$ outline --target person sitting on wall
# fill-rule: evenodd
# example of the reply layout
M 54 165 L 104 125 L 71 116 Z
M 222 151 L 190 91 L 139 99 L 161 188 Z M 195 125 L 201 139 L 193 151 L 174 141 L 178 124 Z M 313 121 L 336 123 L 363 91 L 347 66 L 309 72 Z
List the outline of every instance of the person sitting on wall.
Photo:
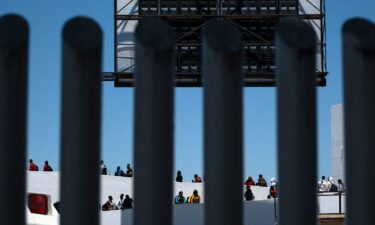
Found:
M 265 187 L 267 187 L 267 183 L 265 179 L 264 179 L 262 174 L 259 174 L 258 183 L 257 181 L 256 186 Z
M 244 194 L 245 201 L 251 201 L 255 199 L 254 195 L 250 187 L 250 185 L 247 185 L 246 188 L 246 190 Z
M 184 198 L 183 193 L 181 190 L 179 193 L 175 198 L 175 204 L 184 204 L 185 202 L 185 196 Z
M 112 201 L 113 201 L 113 200 L 112 196 L 108 196 L 108 200 L 102 207 L 102 211 L 107 211 L 114 210 L 116 206 L 115 205 Z
M 126 196 L 123 203 L 123 209 L 130 209 L 134 207 L 134 203 L 133 199 L 128 196 L 130 195 L 126 195 Z
M 102 160 L 100 160 L 100 174 L 103 175 L 107 175 L 107 169 L 105 165 L 104 166 L 104 161 Z
M 124 198 L 124 194 L 122 194 L 121 193 L 120 198 L 117 202 L 116 207 L 116 209 L 120 209 L 123 210 L 124 208 L 123 209 Z
M 187 199 L 187 203 L 200 203 L 201 199 L 201 197 L 199 195 L 197 190 L 194 190 L 193 194 L 188 197 Z
M 120 166 L 117 166 L 117 169 L 114 175 L 115 176 L 125 176 L 125 174 L 123 170 L 121 170 Z
M 183 182 L 183 177 L 181 173 L 181 171 L 177 171 L 176 182 Z
M 333 177 L 328 177 L 328 183 L 327 181 L 328 187 L 328 191 L 331 192 L 338 192 L 338 188 L 336 184 L 333 182 Z
M 131 167 L 130 168 L 130 164 L 127 164 L 127 170 L 125 174 L 125 177 L 132 177 L 133 175 L 133 171 Z
M 52 167 L 49 165 L 48 161 L 45 161 L 44 168 L 43 166 L 43 171 L 49 172 L 53 171 Z
M 249 178 L 244 182 L 244 185 L 249 186 L 254 186 L 255 185 L 255 181 L 253 180 L 252 176 L 247 177 Z
M 34 163 L 32 159 L 30 159 L 29 162 L 29 171 L 38 171 L 39 170 L 37 165 Z
M 202 182 L 202 178 L 200 177 L 196 174 L 195 173 L 194 178 L 192 181 L 194 183 L 201 183 Z
M 327 192 L 328 190 L 328 186 L 326 181 L 325 180 L 325 176 L 322 176 L 322 178 L 319 182 L 318 180 L 318 192 Z

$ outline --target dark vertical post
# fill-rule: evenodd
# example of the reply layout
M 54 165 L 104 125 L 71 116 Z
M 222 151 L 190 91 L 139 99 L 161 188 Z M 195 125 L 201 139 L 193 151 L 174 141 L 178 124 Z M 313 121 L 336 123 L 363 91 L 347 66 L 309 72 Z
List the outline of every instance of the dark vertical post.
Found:
M 28 63 L 28 49 L 29 31 L 27 22 L 22 17 L 15 15 L 7 15 L 0 18 L 0 118 L 0 224 L 25 225 L 25 184 L 25 172 L 27 116 L 27 87 L 28 79 L 27 75 Z
M 358 185 L 358 180 L 362 180 L 366 179 L 366 186 L 371 187 L 375 186 L 375 165 L 374 161 L 375 155 L 375 26 L 372 22 L 362 19 L 353 19 L 346 22 L 342 30 L 343 40 L 344 62 L 344 99 L 345 151 L 347 186 L 347 225 L 366 225 L 374 223 L 375 219 L 375 214 L 373 208 L 375 200 L 375 195 L 368 194 L 363 188 Z
M 102 58 L 102 33 L 100 28 L 95 22 L 90 19 L 81 17 L 77 17 L 68 21 L 64 27 L 62 37 L 63 41 L 62 58 L 63 62 L 62 69 L 62 108 L 61 131 L 61 225 L 99 225 L 99 192 L 100 188 L 99 175 L 100 137 L 101 109 L 101 83 L 100 79 Z
M 241 69 L 243 40 L 240 32 L 226 21 L 212 21 L 204 27 L 203 38 L 203 58 L 204 102 L 204 158 L 205 180 L 205 224 L 226 225 L 239 225 L 243 224 L 243 188 L 242 183 L 243 175 L 243 96 L 242 92 L 243 82 L 243 75 Z M 231 182 L 223 182 L 223 177 L 231 177 Z
M 280 183 L 280 189 L 279 210 L 278 216 L 280 225 L 291 225 L 312 224 L 316 224 L 316 180 L 317 162 L 316 139 L 316 98 L 315 75 L 315 34 L 313 30 L 310 26 L 295 17 L 294 19 L 286 19 L 280 22 L 277 27 L 276 38 L 277 52 L 276 56 L 277 70 L 277 121 L 278 151 L 278 171 Z M 302 177 L 304 181 L 295 186 L 295 181 L 300 180 Z
M 342 193 L 340 190 L 339 195 L 339 214 L 342 214 Z
M 172 201 L 164 201 L 161 208 L 160 199 L 173 199 L 173 161 L 174 157 L 173 146 L 173 136 L 174 116 L 173 112 L 174 90 L 174 66 L 173 41 L 174 39 L 172 29 L 164 22 L 160 20 L 150 19 L 145 19 L 140 22 L 135 31 L 136 49 L 135 82 L 135 113 L 134 136 L 135 176 L 134 180 L 135 220 L 135 225 L 172 225 Z M 159 171 L 164 171 L 162 176 L 156 175 Z

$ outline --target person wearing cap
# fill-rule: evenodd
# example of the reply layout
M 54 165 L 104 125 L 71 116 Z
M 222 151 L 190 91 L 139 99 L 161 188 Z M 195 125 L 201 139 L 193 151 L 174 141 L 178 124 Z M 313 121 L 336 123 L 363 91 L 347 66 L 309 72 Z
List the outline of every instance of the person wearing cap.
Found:
M 119 209 L 123 210 L 124 208 L 123 207 L 124 199 L 124 195 L 123 192 L 120 196 L 120 199 L 117 201 L 116 208 Z
M 269 195 L 267 197 L 269 200 L 271 197 L 274 198 L 278 197 L 278 188 L 277 184 L 278 184 L 275 178 L 273 176 L 270 181 L 271 185 L 270 184 Z
M 115 209 L 116 206 L 115 205 L 112 201 L 113 201 L 113 200 L 112 196 L 108 196 L 108 200 L 102 207 L 102 211 L 107 211 Z
M 181 191 L 179 191 L 179 193 L 175 198 L 175 204 L 184 204 L 185 202 L 185 197 L 183 196 L 183 192 Z

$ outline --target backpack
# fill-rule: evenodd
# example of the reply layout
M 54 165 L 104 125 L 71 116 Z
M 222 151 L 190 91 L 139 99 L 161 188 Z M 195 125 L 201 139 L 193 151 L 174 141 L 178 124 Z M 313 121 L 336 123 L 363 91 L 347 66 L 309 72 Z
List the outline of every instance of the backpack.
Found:
M 336 184 L 332 183 L 331 184 L 330 192 L 338 192 L 338 188 Z
M 35 165 L 36 169 L 36 171 L 39 171 L 39 169 L 37 165 Z
M 46 168 L 46 171 L 52 171 L 54 170 L 50 167 L 52 166 L 47 165 L 49 166 Z

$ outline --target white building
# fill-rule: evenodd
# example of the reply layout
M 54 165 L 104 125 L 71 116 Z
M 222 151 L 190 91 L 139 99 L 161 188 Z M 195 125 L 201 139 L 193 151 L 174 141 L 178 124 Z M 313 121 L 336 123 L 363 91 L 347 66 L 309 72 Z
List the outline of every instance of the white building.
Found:
M 344 155 L 345 157 L 344 150 L 345 150 L 344 143 L 344 123 L 343 104 L 339 104 L 337 105 L 333 105 L 331 108 L 331 120 L 332 134 L 331 138 L 332 144 L 332 175 L 335 180 L 342 178 L 345 183 L 345 177 L 344 164 L 345 160 Z

